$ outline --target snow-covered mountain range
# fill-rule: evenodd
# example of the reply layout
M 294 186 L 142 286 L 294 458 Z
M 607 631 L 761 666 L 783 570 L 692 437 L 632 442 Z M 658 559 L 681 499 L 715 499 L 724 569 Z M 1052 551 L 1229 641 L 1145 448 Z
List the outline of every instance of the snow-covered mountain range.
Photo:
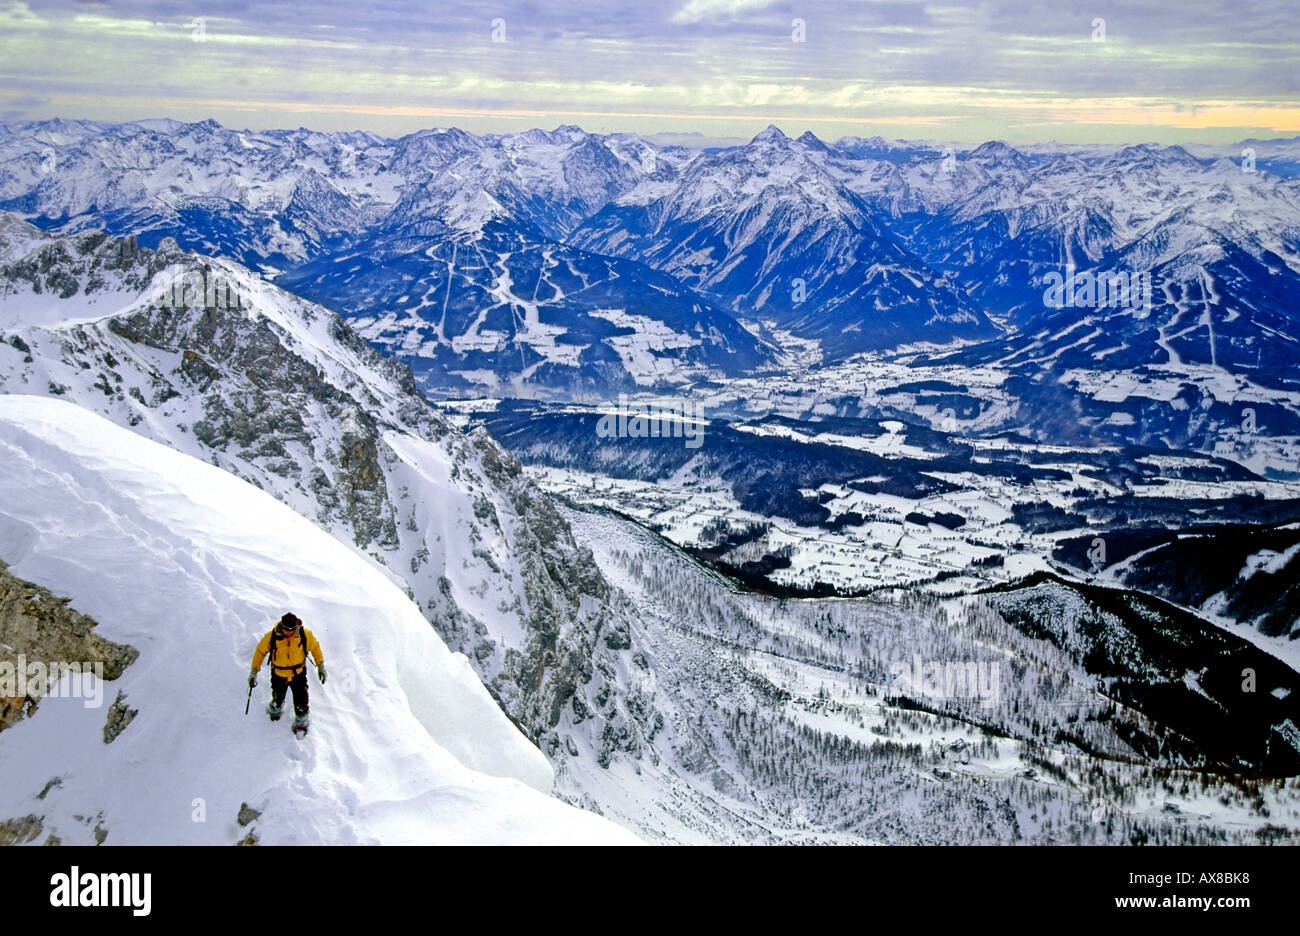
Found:
M 769 128 L 745 145 L 710 151 L 659 145 L 629 134 L 597 135 L 572 127 L 503 135 L 432 129 L 392 140 L 367 133 L 234 131 L 209 122 L 142 121 L 125 125 L 59 120 L 0 126 L 0 206 L 53 233 L 97 229 L 153 247 L 170 236 L 184 249 L 237 260 L 343 315 L 370 342 L 410 365 L 424 390 L 457 395 L 607 397 L 620 390 L 673 389 L 785 367 L 809 348 L 824 363 L 911 345 L 943 346 L 954 367 L 994 364 L 1007 373 L 1014 405 L 1003 427 L 1144 442 L 1163 438 L 1203 450 L 1213 448 L 1234 394 L 1266 408 L 1269 436 L 1297 432 L 1292 362 L 1299 353 L 1295 298 L 1300 282 L 1300 179 L 1285 170 L 1295 141 L 1257 141 L 1255 147 L 1102 146 L 964 147 L 846 138 L 830 143 Z M 1133 385 L 1118 416 L 1104 386 L 1120 378 Z M 1068 423 L 1051 417 L 1064 406 L 1083 415 Z M 1184 418 L 1209 407 L 1209 421 Z
M 592 251 L 642 259 L 726 303 L 737 314 L 771 319 L 802 337 L 819 339 L 830 356 L 913 341 L 987 337 L 997 333 L 991 323 L 958 292 L 957 281 L 936 273 L 897 240 L 858 194 L 843 184 L 842 159 L 809 133 L 795 142 L 771 126 L 745 147 L 702 155 L 683 168 L 670 188 L 658 180 L 645 180 L 583 222 L 569 240 Z
M 190 125 L 153 121 L 119 126 L 60 121 L 0 131 L 0 205 L 36 220 L 59 217 L 44 227 L 65 233 L 94 227 L 156 247 L 166 236 L 207 255 L 224 256 L 263 270 L 284 271 L 286 285 L 354 319 L 363 336 L 409 363 L 426 386 L 504 391 L 513 386 L 551 387 L 570 393 L 682 380 L 711 373 L 735 373 L 769 362 L 774 352 L 704 298 L 635 261 L 592 256 L 561 243 L 567 230 L 637 180 L 668 177 L 687 152 L 661 151 L 636 137 L 598 137 L 570 128 L 500 137 L 478 137 L 456 130 L 423 132 L 394 141 L 367 134 L 239 133 L 208 122 Z

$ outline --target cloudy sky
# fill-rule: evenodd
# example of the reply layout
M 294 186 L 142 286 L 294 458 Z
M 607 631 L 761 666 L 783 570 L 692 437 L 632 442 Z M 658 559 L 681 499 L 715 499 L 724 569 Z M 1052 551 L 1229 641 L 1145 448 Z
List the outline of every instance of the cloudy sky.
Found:
M 1223 142 L 1300 134 L 1300 21 L 1295 0 L 1211 2 L 1196 0 L 986 0 L 797 0 L 641 0 L 637 2 L 496 0 L 423 4 L 357 0 L 241 0 L 18 3 L 0 0 L 0 120 L 70 117 L 123 120 L 147 117 L 209 118 L 240 128 L 369 129 L 388 134 L 450 124 L 481 133 L 571 123 L 593 131 L 679 132 L 714 138 L 747 137 L 773 122 L 791 135 L 810 130 L 827 140 L 849 135 L 938 140 Z

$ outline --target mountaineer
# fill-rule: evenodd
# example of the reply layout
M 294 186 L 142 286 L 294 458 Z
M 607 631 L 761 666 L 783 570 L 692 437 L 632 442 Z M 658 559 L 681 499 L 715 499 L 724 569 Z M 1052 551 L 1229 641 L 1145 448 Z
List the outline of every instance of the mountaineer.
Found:
M 272 700 L 267 709 L 271 721 L 278 721 L 281 716 L 286 690 L 292 689 L 295 717 L 293 728 L 296 737 L 301 738 L 307 731 L 309 706 L 306 670 L 308 653 L 314 659 L 321 684 L 326 682 L 326 671 L 319 642 L 293 613 L 285 613 L 277 624 L 260 641 L 254 654 L 248 683 L 251 690 L 255 685 L 262 661 L 270 654 Z

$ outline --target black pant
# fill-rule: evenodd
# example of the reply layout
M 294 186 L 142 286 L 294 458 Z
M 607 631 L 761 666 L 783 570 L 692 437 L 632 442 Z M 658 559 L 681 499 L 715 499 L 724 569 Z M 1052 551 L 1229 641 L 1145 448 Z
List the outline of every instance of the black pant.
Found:
M 308 688 L 305 667 L 292 677 L 286 677 L 272 671 L 271 680 L 271 686 L 273 702 L 277 708 L 283 706 L 287 689 L 292 689 L 295 716 L 301 717 L 307 715 L 309 709 Z

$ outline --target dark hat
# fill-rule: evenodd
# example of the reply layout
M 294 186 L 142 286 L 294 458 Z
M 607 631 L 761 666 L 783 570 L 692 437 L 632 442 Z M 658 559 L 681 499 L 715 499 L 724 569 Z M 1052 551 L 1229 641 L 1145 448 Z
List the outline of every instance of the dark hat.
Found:
M 292 613 L 287 611 L 279 621 L 279 626 L 287 630 L 291 630 L 296 628 L 301 625 L 302 621 Z

